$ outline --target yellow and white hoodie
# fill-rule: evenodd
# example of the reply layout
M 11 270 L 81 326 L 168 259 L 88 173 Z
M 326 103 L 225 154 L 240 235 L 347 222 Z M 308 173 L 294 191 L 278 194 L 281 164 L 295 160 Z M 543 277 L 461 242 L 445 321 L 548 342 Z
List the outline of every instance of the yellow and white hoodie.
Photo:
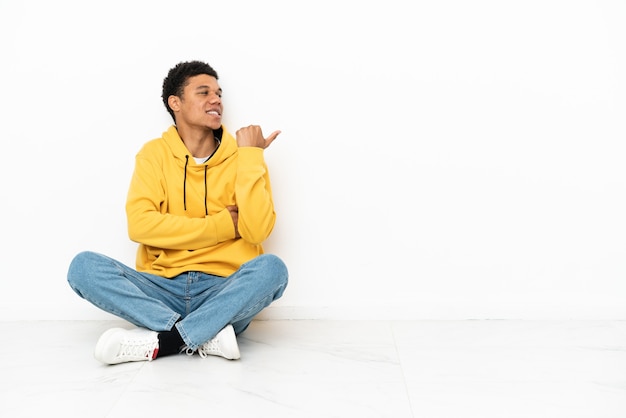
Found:
M 221 137 L 221 143 L 215 153 L 205 163 L 197 164 L 173 124 L 160 138 L 147 142 L 136 156 L 135 168 L 129 189 L 126 206 L 129 238 L 139 244 L 136 263 L 137 270 L 170 278 L 187 271 L 199 271 L 225 277 L 233 273 L 245 262 L 263 253 L 262 242 L 270 235 L 275 223 L 275 213 L 269 176 L 262 149 L 254 147 L 238 147 L 235 138 L 222 127 L 215 134 Z M 231 215 L 226 207 L 232 205 L 238 206 L 238 228 L 241 238 L 235 239 L 235 231 Z

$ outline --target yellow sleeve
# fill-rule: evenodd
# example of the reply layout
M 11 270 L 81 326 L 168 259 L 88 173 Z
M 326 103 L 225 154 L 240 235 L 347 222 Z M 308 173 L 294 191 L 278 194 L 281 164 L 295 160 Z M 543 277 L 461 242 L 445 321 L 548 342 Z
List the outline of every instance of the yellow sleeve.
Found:
M 273 229 L 276 218 L 268 170 L 263 158 L 263 149 L 255 147 L 241 147 L 238 151 L 238 169 L 235 190 L 239 214 L 238 223 L 238 229 L 242 238 L 252 244 L 260 244 L 269 237 Z

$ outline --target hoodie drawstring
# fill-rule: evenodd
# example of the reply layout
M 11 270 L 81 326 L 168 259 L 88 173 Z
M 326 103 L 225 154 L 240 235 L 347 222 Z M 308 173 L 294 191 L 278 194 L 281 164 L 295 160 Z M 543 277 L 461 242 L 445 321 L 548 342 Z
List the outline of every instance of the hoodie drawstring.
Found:
M 207 196 L 207 175 L 208 165 L 205 165 L 204 168 L 204 190 L 205 194 L 204 198 L 205 210 L 205 216 L 208 216 Z
M 205 215 L 208 216 L 208 207 L 207 200 L 208 196 L 207 175 L 208 165 L 204 165 L 204 197 Z M 186 204 L 186 188 L 187 168 L 189 161 L 189 155 L 185 155 L 186 160 L 184 170 L 183 196 L 184 210 L 187 211 Z
M 183 191 L 184 197 L 183 195 L 184 208 L 185 212 L 186 210 L 186 186 L 187 168 L 189 160 L 189 155 L 187 155 L 185 156 L 186 160 L 184 170 L 184 176 Z

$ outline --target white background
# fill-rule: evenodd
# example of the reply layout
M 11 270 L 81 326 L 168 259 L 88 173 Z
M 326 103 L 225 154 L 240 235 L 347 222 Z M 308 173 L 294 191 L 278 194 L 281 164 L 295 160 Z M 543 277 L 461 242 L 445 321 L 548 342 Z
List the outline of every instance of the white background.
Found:
M 76 296 L 65 282 L 71 257 L 81 250 L 97 250 L 134 266 L 135 245 L 127 238 L 124 203 L 135 154 L 145 141 L 159 136 L 172 123 L 160 100 L 161 83 L 169 68 L 182 60 L 201 59 L 216 67 L 224 93 L 225 125 L 233 132 L 242 125 L 261 124 L 266 134 L 277 128 L 284 131 L 266 152 L 279 220 L 266 249 L 284 258 L 290 270 L 290 284 L 283 298 L 261 314 L 268 318 L 545 319 L 626 319 L 626 123 L 626 2 L 620 0 L 462 1 L 252 1 L 17 1 L 0 0 L 1 217 L 0 318 L 5 319 L 97 319 L 110 317 Z

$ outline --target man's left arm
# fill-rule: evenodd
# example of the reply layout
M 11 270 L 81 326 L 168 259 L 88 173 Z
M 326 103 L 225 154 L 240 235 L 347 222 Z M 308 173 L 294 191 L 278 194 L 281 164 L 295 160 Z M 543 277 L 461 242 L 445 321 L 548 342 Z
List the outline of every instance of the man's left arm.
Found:
M 251 125 L 240 129 L 235 133 L 238 146 L 238 169 L 235 190 L 237 202 L 238 218 L 236 227 L 241 238 L 253 244 L 260 244 L 268 238 L 274 227 L 276 216 L 274 209 L 273 198 L 268 170 L 264 158 L 264 151 L 276 138 L 281 132 L 276 130 L 265 139 L 260 126 L 256 125 Z

